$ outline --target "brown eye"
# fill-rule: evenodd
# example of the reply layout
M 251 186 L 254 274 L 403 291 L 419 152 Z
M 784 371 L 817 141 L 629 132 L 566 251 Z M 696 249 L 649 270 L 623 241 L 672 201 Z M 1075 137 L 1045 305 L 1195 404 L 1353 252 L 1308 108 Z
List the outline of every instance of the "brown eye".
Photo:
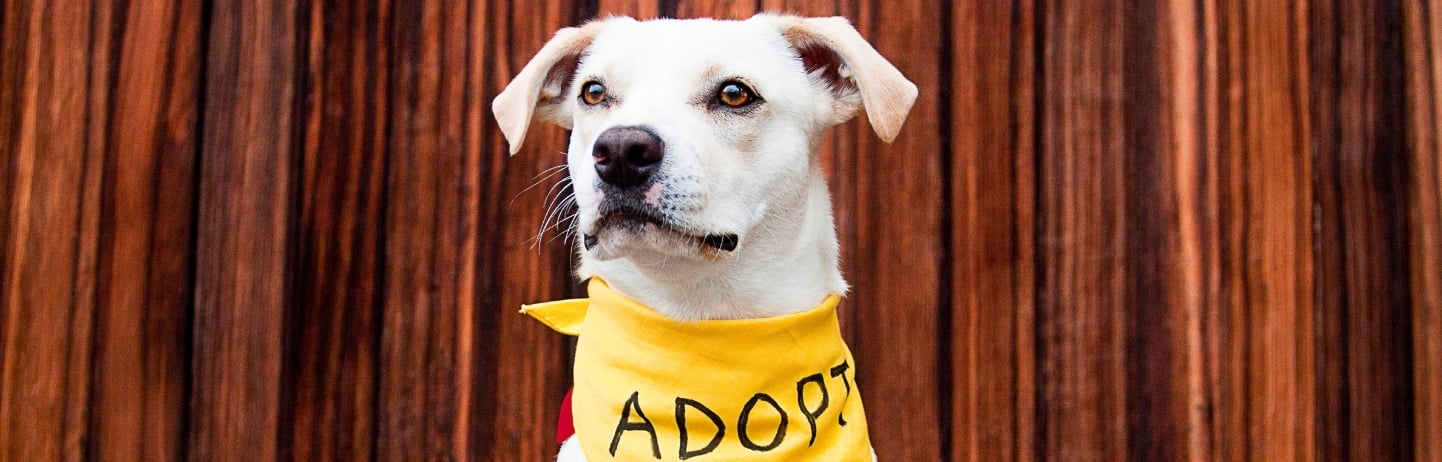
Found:
M 592 81 L 582 85 L 581 100 L 588 105 L 596 105 L 605 101 L 606 97 L 606 90 L 604 86 L 598 82 Z
M 730 107 L 741 107 L 751 103 L 757 98 L 749 87 L 739 82 L 733 81 L 729 81 L 722 84 L 717 96 L 719 101 L 723 104 Z

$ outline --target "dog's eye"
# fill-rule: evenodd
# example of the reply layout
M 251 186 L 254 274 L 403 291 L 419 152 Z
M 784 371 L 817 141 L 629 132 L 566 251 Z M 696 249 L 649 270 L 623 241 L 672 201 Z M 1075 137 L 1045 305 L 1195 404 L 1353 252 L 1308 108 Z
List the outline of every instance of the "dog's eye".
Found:
M 606 97 L 606 91 L 605 86 L 598 82 L 593 81 L 582 84 L 581 100 L 588 105 L 596 105 L 605 101 Z
M 723 104 L 730 107 L 741 107 L 750 104 L 757 99 L 752 90 L 743 83 L 735 81 L 727 81 L 721 85 L 716 98 Z

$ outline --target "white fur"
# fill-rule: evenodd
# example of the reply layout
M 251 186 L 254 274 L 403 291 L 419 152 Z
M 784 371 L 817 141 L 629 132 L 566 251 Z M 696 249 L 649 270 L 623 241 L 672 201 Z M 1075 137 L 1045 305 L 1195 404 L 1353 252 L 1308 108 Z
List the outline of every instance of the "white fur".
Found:
M 492 107 L 515 153 L 533 115 L 572 129 L 567 162 L 578 209 L 579 278 L 601 277 L 619 292 L 675 319 L 731 319 L 775 316 L 812 308 L 830 294 L 843 294 L 847 288 L 838 266 L 838 247 L 825 180 L 816 151 L 821 133 L 864 109 L 882 139 L 893 139 L 916 95 L 916 88 L 875 52 L 844 19 L 760 15 L 744 21 L 686 20 L 637 21 L 619 16 L 560 31 L 497 98 Z M 606 198 L 592 158 L 592 147 L 602 132 L 616 126 L 644 126 L 665 141 L 664 159 L 644 194 L 646 204 L 656 206 L 668 226 L 646 224 L 639 227 L 604 226 L 598 208 Z M 733 79 L 744 81 L 764 100 L 743 115 L 708 105 L 722 82 Z M 797 49 L 817 46 L 832 50 L 842 61 L 830 75 L 845 79 L 840 86 L 825 81 L 825 72 L 807 73 Z M 605 84 L 610 104 L 593 106 L 580 103 L 577 88 L 592 80 Z M 732 252 L 705 247 L 700 236 L 735 233 L 739 244 Z M 585 460 L 573 438 L 561 447 L 560 460 Z M 586 250 L 582 236 L 596 236 L 596 246 Z

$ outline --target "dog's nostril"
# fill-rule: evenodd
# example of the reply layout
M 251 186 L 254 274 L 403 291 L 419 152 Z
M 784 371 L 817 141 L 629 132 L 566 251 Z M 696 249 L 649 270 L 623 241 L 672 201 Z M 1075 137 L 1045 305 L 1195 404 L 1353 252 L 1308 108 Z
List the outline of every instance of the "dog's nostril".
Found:
M 644 127 L 612 127 L 599 135 L 593 147 L 593 157 L 597 174 L 602 181 L 610 185 L 621 188 L 629 188 L 645 183 L 664 157 L 665 147 L 660 138 Z
M 611 155 L 609 146 L 598 143 L 593 149 L 593 159 L 596 164 L 605 164 L 609 163 L 611 159 Z
M 656 149 L 654 145 L 646 144 L 637 144 L 628 147 L 625 154 L 628 161 L 638 166 L 644 166 L 653 164 L 659 162 L 662 158 L 661 153 Z

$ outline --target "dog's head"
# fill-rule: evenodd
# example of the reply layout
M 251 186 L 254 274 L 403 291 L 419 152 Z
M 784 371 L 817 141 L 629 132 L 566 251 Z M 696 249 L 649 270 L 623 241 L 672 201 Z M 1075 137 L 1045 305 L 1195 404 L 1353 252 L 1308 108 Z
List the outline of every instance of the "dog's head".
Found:
M 813 146 L 824 128 L 846 121 L 863 109 L 876 133 L 887 142 L 896 136 L 916 96 L 916 87 L 875 51 L 845 19 L 760 15 L 744 21 L 688 20 L 637 21 L 622 16 L 559 31 L 496 98 L 492 107 L 513 154 L 520 148 L 533 117 L 572 129 L 567 159 L 579 215 L 577 225 L 583 258 L 606 260 L 647 251 L 662 255 L 722 259 L 744 246 L 760 224 L 780 208 L 802 202 L 818 171 Z

